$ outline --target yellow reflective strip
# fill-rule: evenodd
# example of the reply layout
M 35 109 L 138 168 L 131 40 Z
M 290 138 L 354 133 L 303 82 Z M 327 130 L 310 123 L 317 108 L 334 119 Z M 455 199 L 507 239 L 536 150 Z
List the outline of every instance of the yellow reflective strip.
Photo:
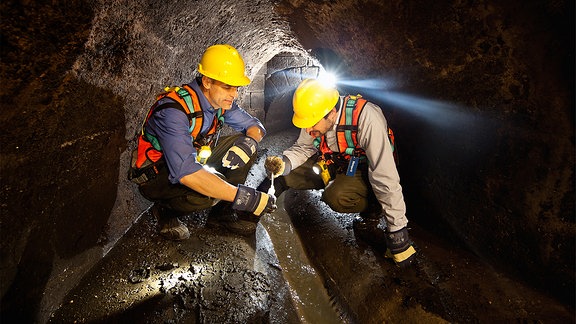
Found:
M 241 149 L 238 147 L 234 146 L 230 148 L 230 151 L 232 151 L 236 153 L 245 163 L 249 161 L 250 159 L 250 157 Z
M 256 209 L 253 213 L 257 216 L 260 216 L 261 214 L 264 210 L 267 205 L 269 198 L 269 196 L 265 194 L 261 194 L 261 198 L 259 201 L 259 203 Z M 265 197 L 262 197 L 263 196 Z
M 400 253 L 396 254 L 393 255 L 395 262 L 401 263 L 400 262 L 404 261 L 417 252 L 415 250 L 411 245 L 408 249 Z

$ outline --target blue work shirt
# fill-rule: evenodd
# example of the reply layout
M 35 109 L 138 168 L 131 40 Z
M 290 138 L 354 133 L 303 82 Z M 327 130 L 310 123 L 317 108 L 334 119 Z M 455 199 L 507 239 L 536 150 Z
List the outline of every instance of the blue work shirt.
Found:
M 162 148 L 162 150 L 169 172 L 169 181 L 174 184 L 179 183 L 181 178 L 202 169 L 202 165 L 196 161 L 197 151 L 193 144 L 193 139 L 190 132 L 190 123 L 188 118 L 183 111 L 175 108 L 166 108 L 153 113 L 146 126 L 146 131 L 157 138 Z M 259 120 L 248 113 L 234 102 L 229 110 L 226 110 L 223 115 L 224 119 L 224 123 L 236 131 L 246 134 L 246 130 L 253 126 L 259 126 L 265 133 L 265 128 Z M 217 110 L 212 107 L 200 88 L 201 79 L 198 78 L 188 84 L 198 94 L 199 100 L 204 116 L 204 121 L 199 135 L 206 136 L 214 120 L 217 116 Z M 175 101 L 168 98 L 164 98 L 159 101 L 160 104 Z

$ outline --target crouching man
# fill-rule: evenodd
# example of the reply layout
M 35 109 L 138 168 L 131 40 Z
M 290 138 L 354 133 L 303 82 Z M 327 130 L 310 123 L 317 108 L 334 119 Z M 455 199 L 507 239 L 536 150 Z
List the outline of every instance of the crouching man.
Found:
M 191 82 L 180 87 L 168 88 L 157 99 L 146 115 L 138 142 L 138 149 L 134 151 L 129 178 L 138 185 L 142 195 L 155 203 L 152 210 L 161 225 L 160 233 L 168 239 L 181 240 L 189 238 L 189 230 L 178 218 L 184 215 L 213 207 L 210 215 L 225 222 L 227 228 L 244 235 L 253 234 L 260 217 L 276 208 L 275 197 L 243 185 L 256 158 L 258 144 L 265 134 L 265 129 L 260 121 L 238 106 L 235 101 L 239 87 L 248 85 L 251 81 L 245 75 L 244 61 L 236 49 L 230 45 L 218 44 L 207 48 L 198 65 L 199 76 Z M 239 133 L 234 135 L 219 137 L 221 128 L 225 123 Z M 218 217 L 223 214 L 234 214 L 234 217 Z
M 346 213 L 359 213 L 359 217 L 354 220 L 353 227 L 356 235 L 369 243 L 377 244 L 384 243 L 387 247 L 386 256 L 392 258 L 398 266 L 405 266 L 412 262 L 416 253 L 407 231 L 406 208 L 394 157 L 386 119 L 378 106 L 358 96 L 341 96 L 335 88 L 326 86 L 314 79 L 305 79 L 297 88 L 293 97 L 293 124 L 301 130 L 298 140 L 280 156 L 267 157 L 265 164 L 268 173 L 279 177 L 274 179 L 276 197 L 287 189 L 323 189 L 322 200 L 334 211 Z M 268 177 L 258 186 L 258 190 L 265 191 L 271 186 Z

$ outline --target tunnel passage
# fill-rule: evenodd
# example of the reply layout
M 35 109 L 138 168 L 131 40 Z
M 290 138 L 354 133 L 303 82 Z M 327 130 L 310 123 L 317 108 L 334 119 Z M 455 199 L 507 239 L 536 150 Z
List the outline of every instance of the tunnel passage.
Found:
M 309 59 L 336 53 L 353 80 L 393 80 L 395 94 L 407 104 L 389 103 L 402 154 L 400 172 L 414 223 L 438 225 L 437 234 L 456 244 L 462 244 L 496 266 L 521 277 L 569 305 L 574 305 L 574 59 L 574 3 L 570 1 L 453 2 L 355 1 L 240 1 L 211 3 L 170 1 L 64 3 L 54 1 L 51 6 L 28 1 L 2 1 L 2 103 L 6 127 L 2 132 L 2 312 L 26 319 L 35 316 L 30 307 L 48 315 L 82 276 L 111 249 L 149 205 L 125 178 L 128 156 L 142 116 L 159 88 L 189 81 L 202 49 L 214 43 L 228 42 L 240 49 L 255 89 L 244 89 L 238 102 L 249 107 L 255 102 L 253 113 L 275 126 L 265 113 L 286 115 L 281 98 L 263 110 L 266 95 L 266 72 L 259 72 L 282 52 Z M 440 106 L 472 117 L 470 127 L 452 127 L 449 131 L 433 121 L 447 121 L 443 109 L 426 117 L 418 113 L 430 112 L 430 106 L 440 102 Z M 281 67 L 273 79 L 295 67 L 290 64 Z M 95 165 L 101 176 L 91 175 Z M 70 89 L 83 90 L 71 97 Z M 70 195 L 58 188 L 70 188 Z
M 265 99 L 264 104 L 265 117 L 264 121 L 268 131 L 272 133 L 289 129 L 296 129 L 291 122 L 292 114 L 292 96 L 296 88 L 301 81 L 307 78 L 316 78 L 324 69 L 317 60 L 313 61 L 314 57 L 308 57 L 298 56 L 288 53 L 280 53 L 271 59 L 267 64 L 267 70 L 264 88 Z

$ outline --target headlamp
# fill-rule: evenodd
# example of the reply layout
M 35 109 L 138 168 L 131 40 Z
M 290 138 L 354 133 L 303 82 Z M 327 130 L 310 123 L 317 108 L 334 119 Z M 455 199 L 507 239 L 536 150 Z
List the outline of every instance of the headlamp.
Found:
M 322 72 L 321 72 L 317 78 L 318 81 L 324 86 L 328 88 L 335 88 L 336 86 L 337 80 L 336 75 L 330 72 L 324 71 Z

